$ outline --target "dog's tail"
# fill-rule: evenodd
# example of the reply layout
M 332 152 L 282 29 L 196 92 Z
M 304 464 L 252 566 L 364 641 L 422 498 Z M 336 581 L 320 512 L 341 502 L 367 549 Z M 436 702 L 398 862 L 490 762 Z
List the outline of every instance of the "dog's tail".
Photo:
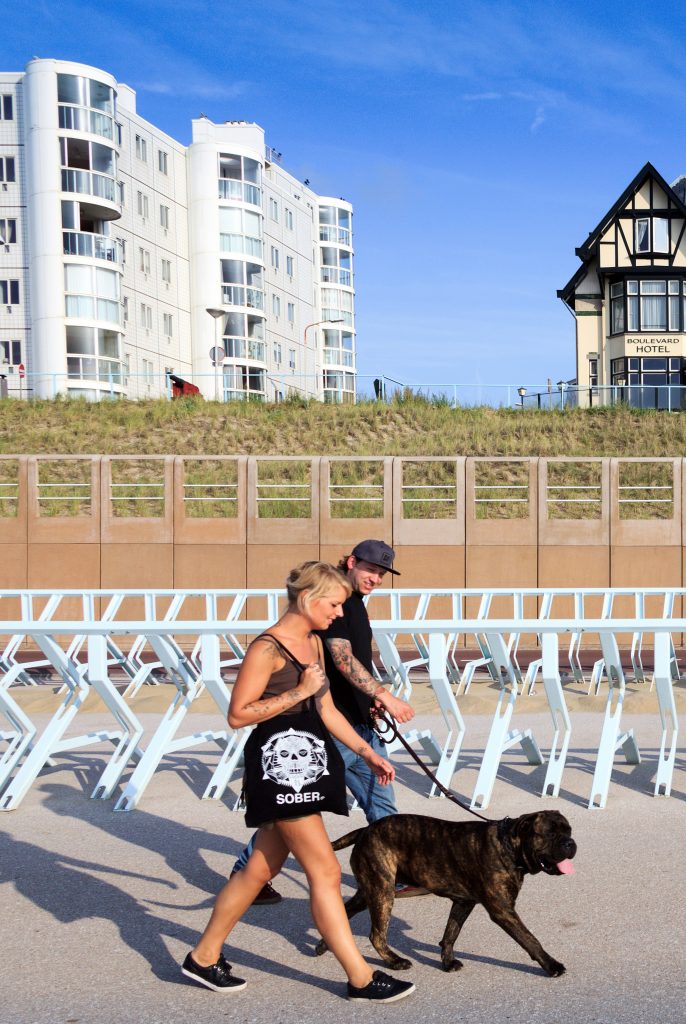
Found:
M 354 844 L 360 834 L 365 831 L 366 825 L 365 828 L 360 828 L 349 833 L 332 842 L 332 846 L 334 850 L 339 850 L 345 848 Z

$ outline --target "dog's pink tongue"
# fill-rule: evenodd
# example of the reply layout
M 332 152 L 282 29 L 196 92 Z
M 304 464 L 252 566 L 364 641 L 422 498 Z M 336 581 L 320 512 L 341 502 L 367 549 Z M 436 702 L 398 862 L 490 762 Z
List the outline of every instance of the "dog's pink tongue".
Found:
M 558 863 L 557 866 L 558 871 L 562 874 L 571 874 L 575 873 L 575 869 L 573 864 L 570 859 L 565 859 Z

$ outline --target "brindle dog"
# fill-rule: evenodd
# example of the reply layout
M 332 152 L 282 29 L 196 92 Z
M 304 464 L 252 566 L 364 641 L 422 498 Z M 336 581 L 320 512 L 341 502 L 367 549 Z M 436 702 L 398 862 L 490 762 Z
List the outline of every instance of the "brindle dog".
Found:
M 371 919 L 370 941 L 390 970 L 406 970 L 412 964 L 388 947 L 387 934 L 393 905 L 396 881 L 416 885 L 453 902 L 441 944 L 443 970 L 456 971 L 464 965 L 453 957 L 453 947 L 463 925 L 476 904 L 482 904 L 493 921 L 501 926 L 551 977 L 564 974 L 565 966 L 550 956 L 517 915 L 514 905 L 526 875 L 542 872 L 551 875 L 574 873 L 571 861 L 577 849 L 568 820 L 559 811 L 542 811 L 492 822 L 452 822 L 419 815 L 403 814 L 388 816 L 338 839 L 332 844 L 335 851 L 354 844 L 350 862 L 360 888 L 346 903 L 348 918 L 368 907 Z M 315 952 L 319 956 L 328 949 L 322 939 Z

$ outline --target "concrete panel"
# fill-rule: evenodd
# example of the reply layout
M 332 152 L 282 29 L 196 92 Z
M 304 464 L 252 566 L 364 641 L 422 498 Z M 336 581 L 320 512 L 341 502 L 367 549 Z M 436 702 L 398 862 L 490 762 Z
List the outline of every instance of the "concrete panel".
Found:
M 611 536 L 611 543 L 613 548 L 621 546 L 634 547 L 669 547 L 682 544 L 682 509 L 683 505 L 682 482 L 682 459 L 611 459 L 610 464 Z M 620 468 L 622 463 L 637 464 L 663 463 L 672 466 L 672 482 L 673 516 L 668 519 L 620 519 L 621 504 L 643 493 L 649 501 L 654 501 L 661 496 L 659 491 L 646 490 L 645 492 L 621 491 Z
M 610 542 L 610 459 L 599 459 L 554 458 L 538 460 L 538 543 L 541 548 L 552 545 L 561 547 L 566 545 L 576 547 L 582 542 L 584 546 L 595 545 L 608 547 Z M 598 511 L 594 502 L 585 503 L 582 499 L 597 496 L 589 489 L 574 491 L 562 491 L 551 486 L 549 491 L 549 466 L 581 464 L 600 464 L 600 476 L 601 482 L 599 518 L 571 518 L 571 511 L 576 508 Z M 549 503 L 557 496 L 575 499 L 569 505 L 570 517 L 564 519 L 550 518 Z
M 247 456 L 209 457 L 197 456 L 185 458 L 178 455 L 174 460 L 173 506 L 174 510 L 174 543 L 195 545 L 222 544 L 246 545 L 246 531 Z M 201 486 L 187 480 L 187 464 L 194 464 L 194 477 L 203 465 L 207 465 L 207 474 L 199 474 L 210 481 Z M 230 516 L 220 515 L 215 518 L 209 515 L 195 516 L 187 514 L 187 509 L 227 510 L 231 512 Z
M 246 587 L 246 546 L 233 544 L 219 545 L 200 545 L 182 544 L 174 547 L 174 588 L 185 589 L 197 588 L 200 593 L 217 589 L 241 589 Z M 206 614 L 206 603 L 203 596 L 186 598 L 183 607 L 183 618 L 204 618 Z M 219 599 L 217 610 L 219 616 L 227 615 L 231 599 Z
M 28 544 L 28 562 L 27 585 L 29 589 L 44 589 L 48 590 L 71 589 L 81 590 L 98 588 L 100 576 L 100 549 L 98 544 L 82 543 Z M 63 620 L 74 619 L 81 620 L 83 616 L 83 605 L 80 597 L 64 598 L 54 618 Z M 34 602 L 34 615 L 40 614 L 46 601 L 36 598 Z
M 610 547 L 563 544 L 558 545 L 547 545 L 539 547 L 538 558 L 538 585 L 542 588 L 568 587 L 589 588 L 601 588 L 610 586 Z M 574 597 L 559 596 L 554 599 L 551 618 L 574 618 Z M 584 608 L 586 616 L 600 616 L 602 607 L 602 597 L 586 597 Z M 582 647 L 598 648 L 597 637 L 584 637 L 582 639 Z
M 467 458 L 465 469 L 465 533 L 467 546 L 476 545 L 489 545 L 504 546 L 537 544 L 538 524 L 538 486 L 537 459 L 512 458 L 507 459 Z M 526 503 L 525 514 L 514 518 L 499 517 L 487 518 L 477 518 L 477 508 L 489 506 L 485 503 L 485 498 L 500 499 L 504 511 L 518 511 L 524 499 Z M 523 464 L 527 469 L 525 490 L 521 491 L 518 486 L 508 487 L 508 464 Z M 493 474 L 498 483 L 487 488 L 479 485 L 477 481 L 479 466 L 487 463 L 492 466 Z
M 13 544 L 26 544 L 28 537 L 28 456 L 0 456 L 0 502 L 6 511 L 14 513 L 0 516 L 0 545 Z
M 28 543 L 78 543 L 90 544 L 99 542 L 101 525 L 100 456 L 31 456 L 28 460 Z M 90 513 L 73 515 L 45 514 L 47 510 L 67 508 L 70 500 L 76 502 L 87 497 L 90 507 Z M 74 465 L 74 478 L 61 479 L 65 474 L 56 471 L 63 463 L 67 472 L 70 463 Z M 52 468 L 61 482 L 43 482 L 43 476 L 49 476 Z M 82 476 L 87 476 L 87 482 L 82 480 Z
M 537 558 L 538 554 L 536 546 L 520 544 L 507 547 L 496 545 L 468 545 L 466 551 L 466 588 L 535 588 L 538 584 Z M 511 617 L 513 613 L 512 601 L 504 597 L 492 599 L 490 618 Z M 537 601 L 534 596 L 524 601 L 524 615 L 534 617 L 537 612 Z M 476 597 L 465 602 L 467 616 L 471 617 L 477 613 L 479 601 Z M 535 637 L 523 636 L 521 647 L 527 647 L 535 643 Z
M 249 545 L 312 545 L 319 547 L 319 494 L 320 458 L 280 457 L 249 457 L 247 471 L 247 536 Z M 269 463 L 309 463 L 309 487 L 280 481 L 280 489 L 265 484 Z M 303 517 L 260 517 L 258 510 L 268 508 L 267 501 L 278 501 L 280 492 L 287 500 L 283 503 L 297 511 L 297 497 L 309 502 L 310 515 Z M 260 476 L 260 466 L 265 467 Z
M 393 524 L 392 506 L 393 496 L 392 477 L 394 459 L 388 458 L 324 457 L 320 458 L 320 544 L 325 545 L 343 544 L 352 547 L 362 538 L 371 537 L 391 543 Z M 342 485 L 332 480 L 332 476 L 343 467 L 350 464 L 364 473 L 365 469 L 380 476 L 383 482 L 376 485 Z M 352 498 L 368 504 L 363 507 L 363 511 L 374 511 L 374 515 L 356 517 L 340 514 L 352 506 Z
M 0 548 L 0 587 L 6 589 L 28 588 L 28 547 L 26 543 L 1 543 Z M 10 618 L 10 613 L 5 609 L 5 605 L 3 602 L 3 617 Z
M 103 456 L 101 462 L 101 536 L 103 544 L 143 545 L 148 544 L 170 545 L 173 540 L 173 510 L 174 456 L 145 456 L 117 457 Z M 126 488 L 118 485 L 113 489 L 113 466 L 118 463 L 127 463 L 134 472 L 136 462 L 160 463 L 159 469 L 162 515 L 146 515 L 124 516 L 115 514 Z M 139 499 L 154 496 L 156 492 L 152 486 L 142 485 L 135 496 L 143 513 L 146 509 L 146 502 Z M 136 484 L 131 484 L 130 488 L 135 490 Z
M 448 546 L 465 546 L 465 458 L 446 459 L 439 457 L 395 458 L 393 462 L 393 533 L 394 545 L 419 545 L 434 546 L 440 544 Z M 426 464 L 428 480 L 432 463 L 453 463 L 452 490 L 442 485 L 421 484 L 413 487 L 408 481 L 409 471 L 416 468 L 415 464 Z M 432 497 L 439 506 L 452 506 L 453 515 L 449 518 L 409 518 L 406 513 L 411 501 L 419 499 L 418 505 L 430 509 Z
M 156 588 L 172 588 L 174 584 L 174 557 L 172 544 L 161 544 L 135 543 L 124 545 L 116 543 L 101 545 L 101 585 L 103 589 L 133 588 L 137 589 Z
M 649 548 L 644 546 L 628 547 L 613 547 L 611 551 L 611 586 L 619 588 L 681 587 L 683 578 L 683 553 L 680 547 Z M 630 597 L 616 597 L 613 603 L 613 617 L 634 616 L 634 600 Z M 645 613 L 647 617 L 662 617 L 662 597 L 647 597 L 645 604 Z M 679 617 L 682 613 L 681 600 L 676 600 L 674 614 Z M 625 643 L 631 638 L 621 634 L 621 641 Z M 675 638 L 677 643 L 681 643 L 680 635 Z

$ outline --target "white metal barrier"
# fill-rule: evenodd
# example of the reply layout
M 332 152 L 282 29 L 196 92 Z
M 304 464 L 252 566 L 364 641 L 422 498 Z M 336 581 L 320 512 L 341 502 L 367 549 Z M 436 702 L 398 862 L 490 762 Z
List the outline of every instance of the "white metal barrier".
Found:
M 30 637 L 65 684 L 61 705 L 41 734 L 9 694 L 11 685 L 23 683 L 14 650 L 0 685 L 0 711 L 13 727 L 0 735 L 7 745 L 0 767 L 0 786 L 6 786 L 0 798 L 0 809 L 15 809 L 42 768 L 57 753 L 107 739 L 116 745 L 92 795 L 110 796 L 130 761 L 137 763 L 116 806 L 121 809 L 134 808 L 164 754 L 214 740 L 224 749 L 204 796 L 220 797 L 238 763 L 247 731 L 212 730 L 181 737 L 176 736 L 193 701 L 207 688 L 225 721 L 230 695 L 221 674 L 222 665 L 238 660 L 237 637 L 255 635 L 274 619 L 280 591 L 215 592 L 204 595 L 206 618 L 186 621 L 178 617 L 186 598 L 200 596 L 194 591 L 80 593 L 84 615 L 78 621 L 53 618 L 62 598 L 78 596 L 73 592 L 13 594 L 0 597 L 20 597 L 26 618 L 0 622 L 0 635 Z M 542 764 L 542 755 L 530 729 L 508 729 L 516 701 L 525 686 L 512 661 L 518 638 L 525 634 L 541 635 L 541 670 L 554 733 L 543 792 L 554 797 L 558 792 L 571 737 L 571 724 L 560 679 L 558 635 L 598 634 L 603 652 L 608 696 L 589 806 L 605 806 L 615 752 L 620 746 L 633 763 L 640 757 L 632 733 L 620 733 L 625 684 L 616 639 L 617 633 L 656 634 L 654 679 L 663 732 L 655 793 L 669 795 L 675 760 L 678 725 L 671 683 L 674 671 L 672 633 L 686 632 L 686 619 L 552 619 L 549 606 L 543 619 L 396 618 L 372 622 L 388 675 L 407 688 L 412 686 L 395 642 L 398 636 L 415 636 L 421 663 L 425 663 L 449 736 L 440 748 L 428 735 L 412 734 L 438 764 L 438 778 L 448 786 L 454 773 L 466 727 L 448 671 L 449 653 L 459 637 L 482 636 L 501 690 L 472 801 L 474 806 L 487 807 L 504 750 L 519 743 L 531 763 Z M 176 687 L 175 696 L 144 750 L 140 746 L 142 726 L 111 678 L 111 667 L 125 664 L 124 636 L 149 647 Z M 91 686 L 103 699 L 118 728 L 65 739 L 66 731 L 81 707 Z M 119 621 L 112 616 L 126 598 L 141 598 L 147 615 L 139 620 Z M 247 620 L 237 618 L 249 596 L 266 598 L 264 618 Z M 219 597 L 235 598 L 225 618 L 214 618 Z M 483 592 L 431 591 L 429 597 L 450 595 L 456 600 Z M 100 618 L 95 615 L 95 597 L 108 597 Z M 32 614 L 36 597 L 47 600 L 39 615 Z M 157 616 L 159 596 L 169 599 L 168 607 Z M 429 592 L 415 590 L 402 592 L 414 598 Z M 230 658 L 222 660 L 222 640 L 229 649 Z M 517 596 L 542 593 L 517 590 Z M 512 590 L 488 593 L 514 596 Z M 665 595 L 660 589 L 640 592 Z M 580 591 L 555 591 L 553 596 Z M 192 656 L 183 650 L 192 644 Z

